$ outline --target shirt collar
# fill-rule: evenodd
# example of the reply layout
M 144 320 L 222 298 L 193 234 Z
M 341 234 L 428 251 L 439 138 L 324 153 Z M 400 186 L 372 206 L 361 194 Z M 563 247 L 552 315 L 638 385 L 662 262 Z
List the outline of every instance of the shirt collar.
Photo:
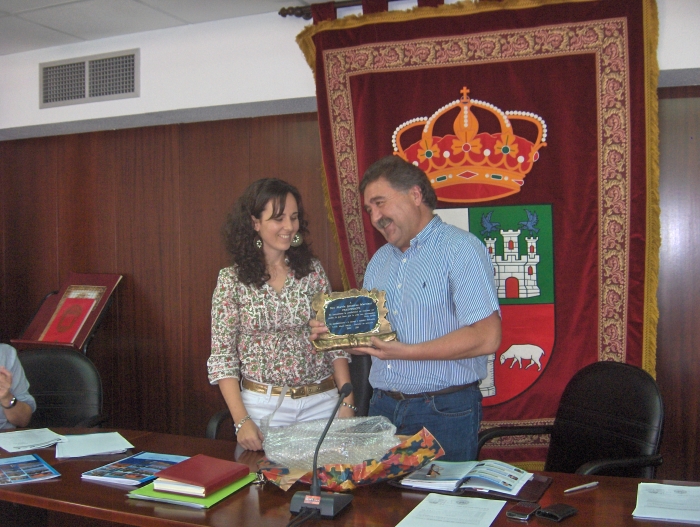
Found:
M 439 215 L 435 214 L 431 220 L 410 242 L 408 250 L 418 248 L 426 242 L 430 237 L 443 223 L 443 222 Z M 399 248 L 392 246 L 395 253 L 404 254 Z

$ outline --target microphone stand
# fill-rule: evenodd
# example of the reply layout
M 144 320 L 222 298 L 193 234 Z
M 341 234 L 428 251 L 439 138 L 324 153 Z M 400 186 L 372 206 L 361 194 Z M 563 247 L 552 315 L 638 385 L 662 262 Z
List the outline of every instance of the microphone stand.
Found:
M 351 383 L 345 383 L 339 391 L 339 398 L 335 408 L 329 419 L 327 424 L 321 435 L 314 454 L 313 463 L 313 473 L 310 491 L 299 491 L 295 493 L 291 501 L 290 508 L 290 512 L 297 514 L 303 511 L 308 511 L 319 510 L 322 518 L 333 518 L 352 501 L 354 495 L 341 493 L 321 492 L 320 487 L 320 483 L 317 473 L 317 464 L 319 451 L 323 441 L 343 401 L 353 390 Z

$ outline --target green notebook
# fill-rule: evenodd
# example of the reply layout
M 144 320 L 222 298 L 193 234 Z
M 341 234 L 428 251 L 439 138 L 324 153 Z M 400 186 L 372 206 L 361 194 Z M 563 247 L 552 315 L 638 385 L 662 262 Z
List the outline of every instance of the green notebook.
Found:
M 160 502 L 182 505 L 195 508 L 208 508 L 255 480 L 257 476 L 255 473 L 251 473 L 246 476 L 204 498 L 183 495 L 167 492 L 154 491 L 152 482 L 145 486 L 134 490 L 128 493 L 128 497 L 138 499 Z

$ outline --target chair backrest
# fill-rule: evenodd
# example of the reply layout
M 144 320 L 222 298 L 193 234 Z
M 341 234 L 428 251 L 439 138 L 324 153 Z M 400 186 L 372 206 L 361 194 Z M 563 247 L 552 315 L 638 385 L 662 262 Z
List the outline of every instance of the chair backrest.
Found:
M 603 361 L 585 367 L 575 374 L 564 390 L 556 416 L 544 470 L 574 473 L 583 464 L 597 459 L 630 457 L 657 454 L 660 446 L 664 415 L 662 398 L 656 383 L 648 373 L 637 367 L 623 363 Z M 654 466 L 630 469 L 616 469 L 601 474 L 620 476 L 653 478 Z
M 30 385 L 29 392 L 36 400 L 37 408 L 32 417 L 30 427 L 37 428 L 52 426 L 57 427 L 70 427 L 83 425 L 102 413 L 102 386 L 100 376 L 93 363 L 81 353 L 71 349 L 53 348 L 51 349 L 29 349 L 18 352 L 18 356 Z
M 356 416 L 368 416 L 369 404 L 373 391 L 368 379 L 371 366 L 371 357 L 360 355 L 353 355 L 352 360 L 349 366 L 351 378 L 351 382 L 353 386 L 354 404 L 358 409 Z

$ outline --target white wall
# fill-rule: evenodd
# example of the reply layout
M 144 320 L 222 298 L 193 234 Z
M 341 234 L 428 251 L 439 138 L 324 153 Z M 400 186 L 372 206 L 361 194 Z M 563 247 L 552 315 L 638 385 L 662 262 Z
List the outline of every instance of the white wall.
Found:
M 216 106 L 260 101 L 315 96 L 315 90 L 312 73 L 295 41 L 295 37 L 303 28 L 306 22 L 300 19 L 281 18 L 277 13 L 270 13 L 91 41 L 15 54 L 0 57 L 0 129 L 59 122 L 166 111 L 176 109 Z M 141 66 L 140 97 L 120 100 L 43 109 L 39 109 L 39 63 L 129 49 L 140 48 Z
M 666 70 L 700 68 L 700 55 L 697 50 L 700 45 L 700 0 L 657 0 L 659 16 L 659 43 L 657 53 L 660 70 Z
M 294 18 L 282 18 L 276 13 L 265 14 L 129 35 L 9 55 L 0 57 L 0 139 L 57 133 L 55 123 L 105 122 L 102 127 L 127 127 L 116 118 L 141 116 L 133 125 L 161 124 L 157 116 L 185 109 L 199 109 L 186 119 L 177 116 L 170 119 L 208 120 L 214 117 L 204 109 L 235 106 L 250 107 L 262 102 L 305 100 L 299 111 L 309 111 L 308 99 L 316 96 L 312 73 L 295 41 L 296 36 L 308 22 Z M 44 109 L 39 109 L 39 63 L 123 50 L 141 48 L 141 95 L 137 98 Z M 658 57 L 661 70 L 700 68 L 700 55 L 696 53 L 700 38 L 700 0 L 657 0 L 660 20 Z M 64 133 L 89 130 L 91 125 L 84 129 L 67 129 Z M 219 118 L 228 118 L 223 112 Z

